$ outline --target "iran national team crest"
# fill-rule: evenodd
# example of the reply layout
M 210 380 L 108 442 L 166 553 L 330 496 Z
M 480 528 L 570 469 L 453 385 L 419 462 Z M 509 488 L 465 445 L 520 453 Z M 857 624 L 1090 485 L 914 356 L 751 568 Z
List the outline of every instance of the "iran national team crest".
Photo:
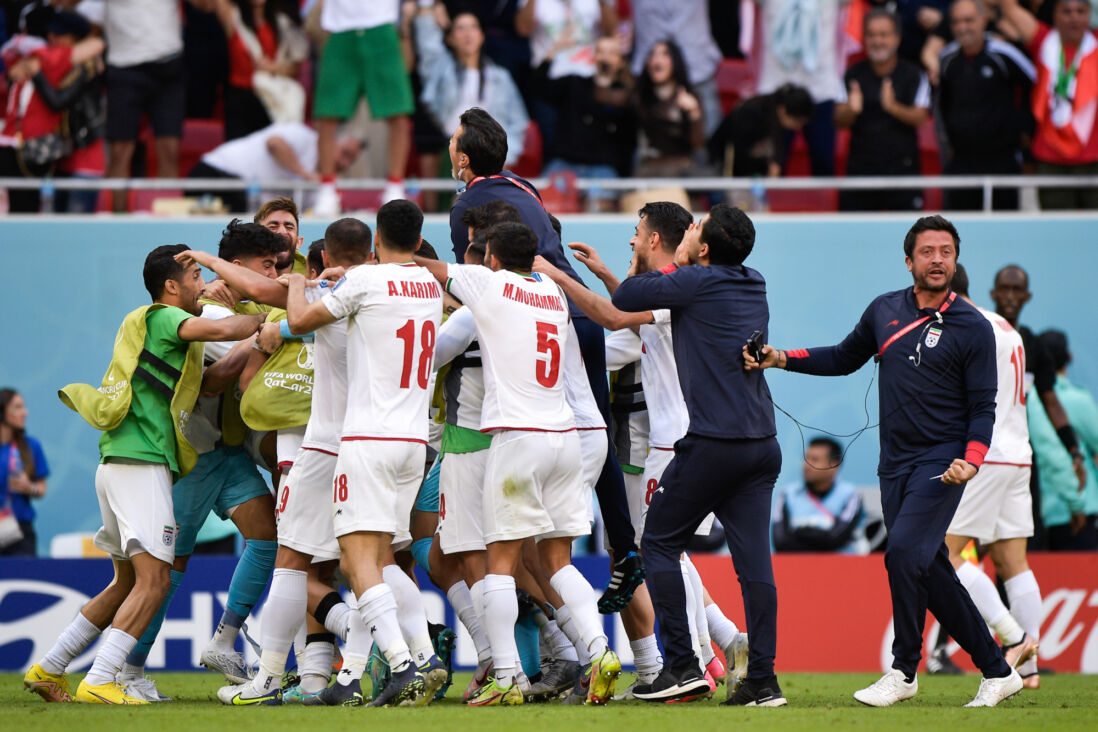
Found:
M 174 541 L 174 537 L 175 529 L 171 526 L 165 525 L 163 528 L 162 540 L 165 546 L 172 546 Z
M 938 343 L 942 332 L 941 328 L 933 325 L 929 330 L 925 340 L 925 345 L 929 348 L 935 347 Z

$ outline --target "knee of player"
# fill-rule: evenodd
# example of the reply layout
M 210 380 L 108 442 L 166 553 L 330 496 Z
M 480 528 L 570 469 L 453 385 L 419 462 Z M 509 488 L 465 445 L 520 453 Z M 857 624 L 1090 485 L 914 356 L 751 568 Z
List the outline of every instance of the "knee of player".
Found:
M 642 536 L 640 550 L 646 561 L 650 564 L 654 561 L 664 560 L 668 562 L 677 564 L 680 559 L 683 547 L 673 546 L 665 540 L 654 537 L 650 533 L 646 533 Z
M 925 569 L 926 561 L 921 557 L 921 553 L 914 547 L 908 546 L 898 542 L 889 542 L 889 546 L 885 553 L 885 563 L 889 572 L 898 572 L 912 574 L 919 573 Z
M 145 572 L 138 573 L 133 590 L 162 598 L 166 595 L 170 587 L 170 566 L 165 562 L 156 562 L 154 567 Z

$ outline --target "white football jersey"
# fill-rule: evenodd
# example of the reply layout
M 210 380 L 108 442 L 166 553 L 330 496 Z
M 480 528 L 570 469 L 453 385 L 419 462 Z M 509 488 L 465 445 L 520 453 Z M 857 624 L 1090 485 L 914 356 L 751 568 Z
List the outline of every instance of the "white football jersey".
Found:
M 347 321 L 339 320 L 314 331 L 314 348 L 313 369 L 314 377 L 310 416 L 302 443 L 303 447 L 337 453 L 347 404 Z M 319 286 L 306 288 L 305 293 L 308 302 L 315 302 L 332 290 L 331 284 L 323 281 Z
M 435 368 L 441 369 L 446 363 L 451 366 L 445 378 L 443 389 L 446 402 L 446 421 L 451 424 L 473 430 L 480 430 L 484 392 L 484 385 L 481 350 L 477 338 L 475 321 L 472 311 L 467 307 L 461 307 L 452 313 L 440 326 Z
M 574 413 L 576 428 L 581 429 L 606 429 L 606 423 L 599 409 L 590 385 L 574 325 L 570 321 L 568 325 L 569 334 L 565 349 L 564 374 L 566 400 Z
M 1029 440 L 1025 395 L 1027 390 L 1025 352 L 1021 336 L 1006 319 L 993 312 L 978 308 L 993 326 L 996 348 L 997 386 L 995 419 L 992 440 L 984 462 L 1019 465 L 1030 465 L 1032 461 L 1032 450 Z
M 570 328 L 566 299 L 557 284 L 536 274 L 527 276 L 504 270 L 494 272 L 480 265 L 449 265 L 448 289 L 473 312 L 481 351 L 485 386 L 481 430 L 512 429 L 567 431 L 575 428 L 575 417 L 565 398 L 563 364 Z
M 689 415 L 679 383 L 673 345 L 669 310 L 653 311 L 653 323 L 640 326 L 639 333 L 643 345 L 641 356 L 641 378 L 649 415 L 649 446 L 657 448 L 670 448 L 685 435 L 689 426 Z
M 341 439 L 366 438 L 402 439 L 428 442 L 427 418 L 434 351 L 442 308 L 442 289 L 427 270 L 412 263 L 389 264 L 355 266 L 321 301 L 336 318 L 347 318 L 347 404 Z

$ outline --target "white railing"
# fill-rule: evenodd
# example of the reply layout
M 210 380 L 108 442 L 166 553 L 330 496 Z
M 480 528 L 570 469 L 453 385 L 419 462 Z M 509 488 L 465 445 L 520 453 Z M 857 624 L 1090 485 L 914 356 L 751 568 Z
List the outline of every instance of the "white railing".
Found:
M 1027 175 L 977 175 L 955 176 L 930 175 L 895 177 L 795 177 L 773 178 L 689 177 L 675 178 L 580 178 L 575 181 L 576 189 L 626 192 L 659 188 L 681 188 L 691 192 L 801 190 L 952 189 L 981 189 L 984 212 L 991 212 L 993 191 L 997 189 L 1098 187 L 1098 175 L 1062 176 Z M 262 180 L 185 178 L 181 179 L 135 178 L 129 179 L 43 178 L 0 178 L 0 188 L 37 189 L 51 185 L 56 190 L 173 190 L 210 192 L 291 191 L 297 199 L 305 192 L 318 188 L 319 183 L 296 180 Z M 440 178 L 405 180 L 406 190 L 454 192 L 457 187 L 456 181 Z M 337 183 L 342 190 L 383 190 L 387 180 L 377 178 L 341 179 Z M 539 178 L 531 180 L 539 189 L 549 185 L 549 178 Z

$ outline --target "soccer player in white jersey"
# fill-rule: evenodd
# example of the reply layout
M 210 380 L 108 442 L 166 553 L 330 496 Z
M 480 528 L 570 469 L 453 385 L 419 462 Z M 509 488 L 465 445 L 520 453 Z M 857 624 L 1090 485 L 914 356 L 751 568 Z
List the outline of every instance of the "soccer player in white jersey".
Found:
M 314 334 L 314 381 L 310 416 L 304 439 L 276 503 L 279 548 L 262 627 L 262 653 L 259 673 L 250 683 L 222 688 L 217 695 L 228 705 L 272 705 L 282 703 L 280 683 L 290 645 L 305 616 L 307 600 L 307 572 L 313 559 L 339 560 L 339 548 L 334 533 L 330 501 L 340 437 L 347 402 L 346 321 L 337 321 L 318 328 Z M 332 223 L 325 232 L 324 265 L 352 268 L 365 263 L 370 255 L 371 231 L 363 222 L 348 218 Z M 309 303 L 319 301 L 331 288 L 327 281 L 305 289 L 305 298 Z M 232 285 L 248 275 L 220 265 L 221 275 Z M 354 649 L 348 649 L 347 664 L 355 663 Z M 284 304 L 286 288 L 278 284 L 282 295 Z M 367 641 L 364 656 L 368 656 L 369 645 Z
M 991 322 L 995 338 L 998 381 L 994 430 L 987 455 L 976 477 L 968 482 L 945 539 L 954 568 L 984 619 L 1002 641 L 1004 660 L 1019 671 L 1027 688 L 1038 688 L 1037 659 L 1039 626 L 1042 618 L 1042 603 L 1038 583 L 1026 560 L 1026 541 L 1034 532 L 1030 478 L 1032 458 L 1025 403 L 1025 356 L 1022 338 L 1006 319 L 980 307 L 980 312 Z M 1010 607 L 1004 605 L 994 584 L 979 568 L 962 557 L 961 552 L 972 538 L 987 548 L 999 578 L 1003 581 Z M 959 295 L 968 300 L 968 277 L 959 264 L 950 286 Z
M 410 704 L 430 697 L 446 677 L 445 668 L 434 655 L 420 601 L 417 613 L 403 608 L 398 616 L 396 592 L 405 597 L 404 583 L 415 584 L 392 563 L 392 548 L 410 544 L 409 517 L 422 477 L 427 437 L 428 387 L 442 305 L 441 289 L 427 271 L 415 265 L 411 257 L 420 241 L 422 211 L 404 199 L 385 204 L 378 212 L 375 252 L 379 264 L 354 267 L 327 295 L 313 303 L 306 302 L 304 277 L 290 274 L 287 308 L 292 331 L 306 332 L 348 317 L 347 354 L 348 398 L 333 486 L 333 525 L 342 553 L 342 566 L 357 598 L 360 616 L 392 669 L 391 681 L 371 705 Z M 352 669 L 331 688 L 352 700 L 363 669 Z M 416 666 L 427 666 L 427 674 L 421 674 Z
M 592 659 L 588 702 L 603 703 L 611 697 L 621 663 L 607 646 L 592 587 L 570 562 L 571 541 L 591 531 L 586 510 L 576 511 L 587 502 L 574 415 L 566 400 L 562 372 L 570 325 L 566 300 L 557 285 L 530 272 L 537 245 L 535 235 L 523 224 L 502 223 L 489 230 L 486 260 L 491 268 L 418 260 L 474 313 L 482 356 L 485 384 L 481 431 L 493 433 L 485 477 L 483 528 L 489 557 L 484 595 L 487 630 L 494 660 L 495 680 L 469 703 L 477 706 L 522 704 L 523 696 L 518 655 L 513 632 L 518 612 L 514 575 L 519 562 L 524 538 L 536 537 L 543 567 L 551 574 L 550 583 L 569 608 Z
M 610 301 L 570 282 L 548 262 L 539 259 L 534 268 L 549 274 L 587 315 L 605 327 L 613 329 L 636 328 L 643 345 L 641 356 L 641 378 L 650 417 L 649 447 L 643 481 L 645 492 L 638 533 L 642 532 L 647 508 L 664 472 L 674 455 L 674 444 L 686 434 L 689 418 L 679 382 L 672 344 L 670 317 L 667 311 L 626 313 L 615 308 Z M 635 253 L 631 270 L 639 272 L 674 268 L 674 254 L 692 218 L 684 208 L 671 202 L 650 202 L 641 209 L 635 235 L 630 243 Z M 715 604 L 706 605 L 706 593 L 699 574 L 685 553 L 681 560 L 685 586 L 691 589 L 686 595 L 691 634 L 707 685 L 702 694 L 714 691 L 717 679 L 725 675 L 723 666 L 713 653 L 707 615 L 721 613 Z M 584 244 L 572 244 L 579 258 L 606 284 L 612 294 L 618 282 L 592 248 Z M 737 632 L 732 624 L 733 632 L 722 638 L 725 655 L 730 662 L 739 657 L 743 668 L 734 670 L 733 677 L 739 680 L 746 671 L 746 636 Z M 643 653 L 656 642 L 653 636 L 633 639 Z M 696 531 L 700 534 L 708 534 L 714 520 L 711 515 Z M 651 669 L 640 672 L 640 683 L 647 683 Z

